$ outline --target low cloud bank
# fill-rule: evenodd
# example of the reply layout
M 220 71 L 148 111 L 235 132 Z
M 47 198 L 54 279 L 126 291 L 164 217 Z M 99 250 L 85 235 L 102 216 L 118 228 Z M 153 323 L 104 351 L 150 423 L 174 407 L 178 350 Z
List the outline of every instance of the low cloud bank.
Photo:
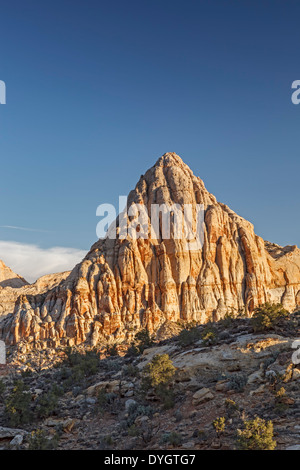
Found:
M 30 283 L 34 282 L 40 277 L 46 274 L 50 274 L 70 270 L 85 257 L 87 251 L 72 248 L 62 247 L 42 248 L 37 245 L 29 244 L 24 244 L 16 242 L 6 241 L 0 241 L 0 259 L 17 274 L 23 277 Z

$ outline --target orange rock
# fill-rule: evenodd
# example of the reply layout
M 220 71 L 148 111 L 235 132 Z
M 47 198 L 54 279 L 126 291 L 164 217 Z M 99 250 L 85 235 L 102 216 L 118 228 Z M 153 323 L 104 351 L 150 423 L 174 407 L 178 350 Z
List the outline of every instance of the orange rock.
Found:
M 19 290 L 22 294 L 15 303 L 14 314 L 8 317 L 1 323 L 0 334 L 10 345 L 16 343 L 22 338 L 33 337 L 35 341 L 47 339 L 55 339 L 56 344 L 78 344 L 87 341 L 95 345 L 100 341 L 130 340 L 135 332 L 145 327 L 154 332 L 166 321 L 175 322 L 179 320 L 205 322 L 222 318 L 228 310 L 244 309 L 249 315 L 257 305 L 267 302 L 281 302 L 290 312 L 300 307 L 300 251 L 296 246 L 282 247 L 265 241 L 256 235 L 252 224 L 236 214 L 207 191 L 202 180 L 194 175 L 188 166 L 174 153 L 166 153 L 140 179 L 128 198 L 128 207 L 143 203 L 147 208 L 151 221 L 151 204 L 181 205 L 190 204 L 192 214 L 191 227 L 196 227 L 197 204 L 203 204 L 205 212 L 203 228 L 203 246 L 191 251 L 187 238 L 175 239 L 150 238 L 146 239 L 102 239 L 95 243 L 86 257 L 69 275 L 39 295 L 26 294 L 23 287 Z M 131 223 L 127 218 L 127 226 Z M 160 220 L 160 234 L 162 229 Z

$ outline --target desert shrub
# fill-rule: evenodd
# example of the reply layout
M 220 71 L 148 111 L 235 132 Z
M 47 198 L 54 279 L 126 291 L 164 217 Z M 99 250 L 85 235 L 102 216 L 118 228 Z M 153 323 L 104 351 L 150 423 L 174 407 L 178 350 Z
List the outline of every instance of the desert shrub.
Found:
M 155 355 L 151 362 L 149 362 L 144 368 L 143 373 L 143 379 L 147 387 L 147 385 L 155 388 L 163 384 L 165 385 L 170 383 L 174 376 L 176 368 L 174 367 L 172 362 L 170 359 L 168 354 L 163 354 L 161 355 Z
M 138 437 L 140 434 L 140 429 L 137 425 L 133 424 L 128 428 L 128 435 L 132 437 Z
M 128 364 L 123 367 L 122 373 L 123 377 L 129 377 L 138 378 L 140 374 L 139 368 L 131 364 Z
M 223 432 L 224 432 L 225 428 L 225 417 L 217 417 L 212 423 L 213 426 L 215 430 L 218 435 Z
M 56 392 L 56 389 L 52 389 L 45 393 L 44 393 L 38 397 L 36 406 L 35 413 L 38 418 L 46 418 L 52 415 L 56 412 L 57 412 L 58 406 L 58 396 Z
M 157 395 L 160 399 L 163 405 L 163 409 L 168 410 L 174 408 L 175 404 L 175 395 L 174 391 L 164 384 L 160 384 L 156 389 L 156 393 Z
M 180 410 L 177 409 L 174 413 L 175 422 L 177 423 L 181 421 L 183 418 L 183 416 Z
M 195 429 L 193 433 L 193 437 L 196 438 L 198 438 L 199 441 L 207 441 L 209 437 L 209 435 L 205 430 L 201 429 Z
M 289 313 L 285 310 L 281 304 L 277 304 L 265 303 L 265 304 L 255 309 L 253 315 L 251 319 L 252 326 L 255 332 L 265 331 L 266 330 L 275 328 L 281 320 L 289 318 Z
M 248 380 L 246 375 L 241 373 L 242 374 L 235 374 L 231 375 L 228 386 L 228 388 L 237 392 L 242 392 L 247 384 L 247 382 Z
M 97 395 L 97 399 L 96 403 L 98 408 L 98 411 L 103 412 L 108 402 L 108 395 L 103 387 L 98 393 Z
M 81 352 L 69 350 L 65 353 L 67 354 L 67 359 L 68 365 L 70 365 L 72 369 L 76 370 L 77 369 L 81 371 L 85 377 L 94 375 L 98 372 L 100 365 L 100 358 L 99 353 L 95 350 L 88 350 L 81 353 Z
M 153 388 L 156 394 L 162 402 L 165 409 L 169 409 L 173 407 L 175 403 L 175 398 L 173 390 L 170 389 L 170 385 L 175 373 L 176 369 L 172 362 L 167 354 L 157 355 L 143 368 L 142 375 L 141 388 L 142 392 L 147 392 L 149 388 Z
M 181 445 L 182 441 L 182 436 L 174 431 L 172 432 L 166 432 L 161 436 L 160 441 L 161 444 L 169 444 L 173 446 L 173 447 Z
M 51 392 L 58 397 L 62 396 L 63 394 L 64 396 L 64 390 L 62 386 L 55 383 L 54 383 L 51 388 Z
M 59 438 L 59 437 L 56 433 L 53 438 L 49 438 L 43 430 L 39 429 L 37 430 L 32 432 L 31 435 L 28 440 L 29 445 L 28 449 L 31 450 L 55 450 L 58 444 Z
M 230 327 L 235 319 L 236 319 L 238 315 L 233 309 L 227 311 L 224 316 L 220 321 L 221 325 L 226 328 Z
M 0 381 L 0 397 L 3 397 L 5 390 L 6 386 L 5 388 L 5 385 L 1 379 Z
M 129 427 L 133 425 L 136 419 L 140 416 L 146 416 L 151 418 L 152 417 L 154 413 L 154 409 L 150 406 L 146 406 L 136 403 L 135 403 L 131 405 L 130 406 L 128 410 L 128 417 L 126 421 L 126 426 Z
M 109 357 L 115 357 L 119 355 L 118 350 L 117 343 L 115 343 L 113 344 L 108 346 L 106 350 L 106 356 Z
M 276 399 L 278 400 L 282 400 L 283 398 L 284 396 L 285 398 L 286 391 L 284 387 L 281 387 L 276 393 Z
M 117 397 L 116 393 L 111 392 L 107 393 L 103 387 L 98 393 L 97 397 L 96 406 L 96 410 L 101 414 L 103 414 L 105 410 L 106 411 L 112 410 L 114 404 Z
M 182 441 L 182 436 L 179 434 L 173 431 L 169 436 L 169 441 L 170 445 L 175 446 L 173 447 L 181 445 Z
M 240 449 L 245 450 L 274 450 L 276 446 L 276 441 L 273 440 L 273 425 L 272 421 L 267 421 L 258 417 L 252 420 L 244 421 L 244 430 L 238 430 L 238 445 Z
M 179 334 L 177 339 L 180 345 L 181 346 L 186 347 L 184 346 L 189 346 L 201 339 L 201 333 L 198 328 L 194 327 L 187 329 L 183 329 Z
M 5 401 L 5 416 L 11 426 L 18 426 L 24 424 L 28 424 L 32 419 L 33 415 L 30 407 L 31 401 L 31 395 L 28 390 L 23 381 L 19 380 L 15 382 L 15 383 L 12 391 Z
M 204 329 L 201 335 L 201 338 L 205 346 L 210 346 L 216 344 L 218 340 L 218 334 L 216 329 L 211 325 L 207 325 Z
M 65 352 L 67 357 L 58 369 L 55 375 L 56 380 L 61 383 L 65 391 L 77 385 L 81 387 L 85 385 L 86 378 L 95 375 L 99 371 L 100 365 L 100 358 L 99 354 L 96 350 L 92 350 L 86 351 L 82 353 L 77 351 L 70 348 L 67 348 Z
M 105 437 L 104 435 L 103 441 L 105 445 L 109 447 L 113 446 L 114 442 L 114 441 L 111 435 L 106 435 Z
M 126 357 L 134 358 L 139 356 L 140 354 L 139 349 L 133 344 L 131 344 L 131 345 L 128 349 L 126 353 Z
M 144 329 L 145 330 L 142 330 L 136 334 L 134 340 L 129 348 L 128 348 L 126 356 L 129 357 L 136 357 L 143 353 L 145 349 L 150 348 L 154 343 L 148 330 Z
M 286 395 L 286 391 L 284 387 L 282 387 L 277 391 L 275 393 L 275 400 L 274 407 L 276 412 L 278 413 L 282 413 L 286 411 L 289 407 L 289 399 Z
M 234 416 L 234 415 L 239 413 L 239 407 L 237 403 L 233 400 L 231 399 L 227 399 L 226 398 L 225 403 L 226 412 L 229 417 Z
M 111 357 L 104 360 L 102 362 L 101 366 L 108 372 L 112 372 L 116 373 L 120 371 L 122 368 L 122 359 L 121 361 L 119 356 L 117 357 Z
M 33 371 L 29 369 L 28 369 L 21 371 L 21 375 L 22 379 L 31 378 L 33 374 Z
M 154 343 L 152 339 L 151 338 L 149 331 L 146 329 L 144 329 L 136 334 L 135 339 L 136 343 L 136 347 L 138 348 L 140 354 L 142 354 L 144 350 L 151 347 Z

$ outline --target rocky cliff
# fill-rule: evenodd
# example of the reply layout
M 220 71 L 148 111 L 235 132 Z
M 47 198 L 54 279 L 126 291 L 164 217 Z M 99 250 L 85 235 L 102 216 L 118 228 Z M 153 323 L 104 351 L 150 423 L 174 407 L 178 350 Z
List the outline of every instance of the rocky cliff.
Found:
M 26 280 L 25 280 L 20 276 L 16 274 L 0 260 L 0 289 L 2 289 L 6 287 L 18 288 L 23 286 L 27 284 Z
M 6 316 L 14 312 L 15 306 L 17 301 L 20 296 L 35 296 L 42 295 L 46 293 L 50 290 L 59 285 L 62 281 L 66 279 L 71 272 L 62 272 L 64 273 L 51 274 L 43 276 L 36 281 L 35 283 L 31 284 L 26 283 L 23 279 L 16 275 L 12 283 L 9 279 L 8 286 L 0 288 L 0 320 Z
M 191 224 L 195 229 L 197 209 L 201 204 L 204 210 L 203 245 L 191 251 L 188 237 L 163 239 L 160 219 L 159 238 L 119 239 L 120 219 L 116 220 L 117 239 L 104 238 L 95 244 L 82 262 L 76 266 L 66 280 L 43 295 L 21 295 L 16 302 L 14 313 L 5 318 L 1 325 L 1 336 L 11 345 L 23 340 L 40 347 L 79 344 L 86 341 L 94 345 L 101 341 L 130 341 L 138 330 L 146 327 L 151 331 L 156 330 L 167 321 L 189 321 L 205 322 L 222 318 L 227 311 L 244 309 L 249 314 L 258 305 L 267 301 L 280 302 L 291 312 L 300 306 L 300 251 L 296 246 L 282 247 L 266 242 L 254 233 L 253 225 L 238 215 L 207 191 L 202 180 L 194 175 L 188 166 L 175 153 L 166 153 L 140 179 L 128 198 L 128 207 L 138 204 L 145 204 L 151 220 L 151 204 L 190 205 L 192 217 Z M 127 226 L 133 223 L 133 217 L 126 217 Z
M 0 318 L 7 313 L 13 312 L 16 301 L 18 297 L 18 294 L 12 294 L 20 291 L 20 289 L 28 284 L 23 278 L 16 274 L 0 260 Z

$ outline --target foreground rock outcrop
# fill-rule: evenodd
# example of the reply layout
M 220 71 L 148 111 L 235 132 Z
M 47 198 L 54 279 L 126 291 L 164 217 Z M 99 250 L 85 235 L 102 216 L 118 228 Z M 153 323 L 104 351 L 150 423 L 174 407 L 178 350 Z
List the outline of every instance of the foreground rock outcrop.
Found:
M 202 325 L 190 330 L 182 330 L 179 335 L 160 342 L 155 342 L 145 350 L 142 339 L 135 344 L 141 348 L 140 353 L 131 351 L 124 355 L 119 347 L 120 356 L 108 351 L 104 355 L 99 351 L 80 345 L 70 350 L 33 350 L 27 354 L 19 353 L 14 346 L 9 346 L 8 365 L 11 372 L 0 378 L 2 385 L 0 404 L 0 449 L 48 449 L 50 444 L 61 450 L 99 449 L 120 450 L 197 450 L 239 450 L 238 431 L 244 429 L 245 422 L 257 418 L 272 422 L 276 451 L 300 447 L 300 399 L 299 395 L 300 373 L 300 363 L 294 360 L 295 342 L 300 334 L 300 316 L 299 312 L 284 319 L 272 329 L 254 333 L 252 318 L 227 319 L 213 324 L 214 336 L 213 344 L 208 344 L 206 332 L 213 326 Z M 154 386 L 144 382 L 147 365 L 167 356 L 167 364 L 172 365 L 173 371 L 162 395 Z M 217 433 L 213 423 L 219 419 L 224 421 L 223 432 Z M 164 368 L 156 369 L 154 377 L 161 380 L 166 377 Z M 20 386 L 16 401 L 16 385 L 23 383 L 20 401 Z M 7 409 L 7 403 L 14 403 L 18 411 Z
M 77 345 L 86 341 L 93 346 L 99 342 L 130 341 L 137 331 L 146 327 L 151 332 L 158 329 L 166 322 L 187 321 L 205 322 L 222 318 L 228 310 L 243 310 L 249 315 L 257 305 L 267 302 L 279 302 L 291 312 L 300 307 L 300 251 L 296 246 L 282 247 L 266 242 L 255 234 L 252 224 L 238 215 L 207 191 L 202 180 L 194 175 L 188 166 L 175 153 L 166 153 L 140 179 L 134 190 L 128 196 L 128 207 L 138 204 L 146 205 L 151 222 L 151 204 L 183 205 L 189 204 L 191 208 L 191 227 L 195 232 L 197 208 L 201 204 L 204 210 L 203 245 L 192 249 L 186 235 L 180 239 L 162 239 L 162 221 L 158 238 L 120 239 L 120 219 L 116 220 L 117 239 L 102 238 L 95 244 L 82 262 L 76 266 L 67 279 L 43 295 L 20 295 L 16 303 L 14 312 L 3 320 L 0 327 L 1 337 L 9 344 L 16 344 L 22 339 L 37 347 Z M 126 217 L 127 226 L 132 227 L 134 218 Z

